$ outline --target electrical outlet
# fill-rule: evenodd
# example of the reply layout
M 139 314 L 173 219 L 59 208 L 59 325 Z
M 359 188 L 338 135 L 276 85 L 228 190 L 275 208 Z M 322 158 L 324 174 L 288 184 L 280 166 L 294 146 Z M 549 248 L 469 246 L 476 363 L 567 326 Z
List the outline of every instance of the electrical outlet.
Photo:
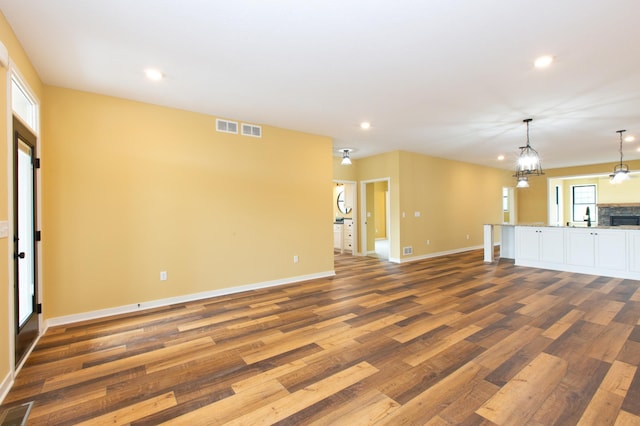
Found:
M 169 278 L 168 277 L 167 271 L 161 271 L 160 274 L 160 279 L 161 281 L 165 281 Z
M 299 258 L 298 255 L 294 255 L 293 258 L 293 263 L 296 264 L 299 262 Z
M 430 245 L 430 240 L 427 240 L 426 243 L 428 245 Z
M 466 239 L 469 240 L 470 239 L 470 235 L 468 234 L 466 234 Z

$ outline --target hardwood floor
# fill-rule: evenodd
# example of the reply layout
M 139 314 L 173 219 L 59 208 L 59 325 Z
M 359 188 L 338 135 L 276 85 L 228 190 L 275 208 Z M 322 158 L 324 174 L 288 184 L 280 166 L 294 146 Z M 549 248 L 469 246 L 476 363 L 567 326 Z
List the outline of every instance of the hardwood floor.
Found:
M 0 411 L 23 402 L 34 401 L 28 425 L 98 424 L 200 424 L 365 425 L 369 424 L 562 425 L 640 425 L 640 282 L 519 267 L 505 261 L 485 265 L 481 250 L 399 265 L 364 257 L 337 256 L 335 277 L 167 307 L 136 314 L 54 328 L 44 335 L 18 376 Z

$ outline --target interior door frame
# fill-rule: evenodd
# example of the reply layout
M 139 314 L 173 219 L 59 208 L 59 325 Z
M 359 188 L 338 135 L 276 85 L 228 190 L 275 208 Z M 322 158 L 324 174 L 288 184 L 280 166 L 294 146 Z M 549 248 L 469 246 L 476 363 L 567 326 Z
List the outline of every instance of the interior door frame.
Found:
M 40 291 L 38 284 L 39 271 L 38 267 L 39 251 L 37 234 L 38 226 L 38 202 L 37 195 L 38 187 L 37 176 L 38 176 L 36 163 L 37 159 L 37 137 L 33 131 L 20 120 L 15 114 L 12 121 L 13 137 L 13 201 L 12 208 L 14 213 L 12 226 L 13 232 L 10 236 L 13 240 L 12 248 L 13 268 L 13 292 L 14 309 L 13 313 L 14 361 L 20 363 L 25 360 L 35 344 L 40 334 L 41 326 Z M 18 221 L 22 218 L 15 216 L 18 211 L 19 195 L 17 190 L 19 179 L 19 171 L 18 160 L 20 142 L 29 148 L 32 167 L 31 172 L 31 212 L 28 213 L 32 215 L 30 222 L 32 234 L 32 261 L 34 294 L 31 319 L 27 320 L 22 327 L 19 323 L 18 314 L 19 310 L 17 307 L 20 293 L 16 290 L 19 284 L 19 263 L 24 262 L 18 256 L 19 249 L 18 240 Z M 19 354 L 18 336 L 21 332 L 30 337 L 23 351 Z
M 366 188 L 367 184 L 372 184 L 378 182 L 387 182 L 386 203 L 386 224 L 387 238 L 389 242 L 389 261 L 394 261 L 391 253 L 392 241 L 393 236 L 391 232 L 391 210 L 390 206 L 391 194 L 391 186 L 390 177 L 383 178 L 379 178 L 361 181 L 360 192 L 360 200 L 361 210 L 360 214 L 361 228 L 361 246 L 363 255 L 368 255 L 367 244 L 368 243 L 367 236 L 367 214 L 366 207 L 367 203 L 366 192 Z
M 16 231 L 13 226 L 15 222 L 13 205 L 14 195 L 14 164 L 13 153 L 14 149 L 13 136 L 13 122 L 14 112 L 13 108 L 12 85 L 14 77 L 19 83 L 22 90 L 26 92 L 34 103 L 35 113 L 33 126 L 27 125 L 18 115 L 17 119 L 29 129 L 36 137 L 35 154 L 37 158 L 41 158 L 40 129 L 40 102 L 27 82 L 10 58 L 9 65 L 6 75 L 6 89 L 7 97 L 6 120 L 7 124 L 6 131 L 7 175 L 7 207 L 8 212 L 7 225 L 8 229 L 7 233 L 12 239 Z M 43 315 L 38 315 L 38 324 L 39 334 L 34 343 L 19 363 L 15 358 L 15 332 L 16 328 L 15 319 L 15 297 L 14 293 L 15 275 L 13 256 L 13 243 L 7 240 L 8 250 L 8 277 L 9 296 L 7 301 L 8 305 L 8 334 L 9 338 L 7 350 L 11 369 L 8 374 L 13 378 L 22 367 L 44 331 Z M 41 173 L 36 173 L 34 184 L 36 189 L 35 194 L 35 201 L 36 229 L 41 230 L 42 207 L 41 198 L 42 178 Z M 42 274 L 42 246 L 39 242 L 37 249 L 38 253 L 36 267 L 39 272 L 36 279 L 37 304 L 42 304 L 43 285 Z

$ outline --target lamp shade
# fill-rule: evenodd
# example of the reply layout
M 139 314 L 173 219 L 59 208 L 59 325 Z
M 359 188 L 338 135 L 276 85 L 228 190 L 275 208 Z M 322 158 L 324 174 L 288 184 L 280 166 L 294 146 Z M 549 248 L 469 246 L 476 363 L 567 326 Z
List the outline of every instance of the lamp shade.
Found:
M 348 149 L 343 149 L 342 152 L 343 153 L 342 158 L 341 165 L 351 165 L 352 163 L 351 159 L 350 158 L 350 150 Z

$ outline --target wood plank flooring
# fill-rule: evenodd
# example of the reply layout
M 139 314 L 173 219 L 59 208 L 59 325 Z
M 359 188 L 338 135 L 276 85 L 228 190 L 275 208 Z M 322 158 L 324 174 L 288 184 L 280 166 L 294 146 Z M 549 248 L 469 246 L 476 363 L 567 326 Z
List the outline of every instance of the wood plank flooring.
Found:
M 156 425 L 278 424 L 283 425 L 421 425 L 552 425 L 640 425 L 640 281 L 636 281 L 517 267 L 507 260 L 485 265 L 481 250 L 398 265 L 370 258 L 336 255 L 336 277 L 166 307 L 134 314 L 52 328 L 44 335 L 20 373 L 0 410 L 34 400 L 28 425 L 107 424 Z

